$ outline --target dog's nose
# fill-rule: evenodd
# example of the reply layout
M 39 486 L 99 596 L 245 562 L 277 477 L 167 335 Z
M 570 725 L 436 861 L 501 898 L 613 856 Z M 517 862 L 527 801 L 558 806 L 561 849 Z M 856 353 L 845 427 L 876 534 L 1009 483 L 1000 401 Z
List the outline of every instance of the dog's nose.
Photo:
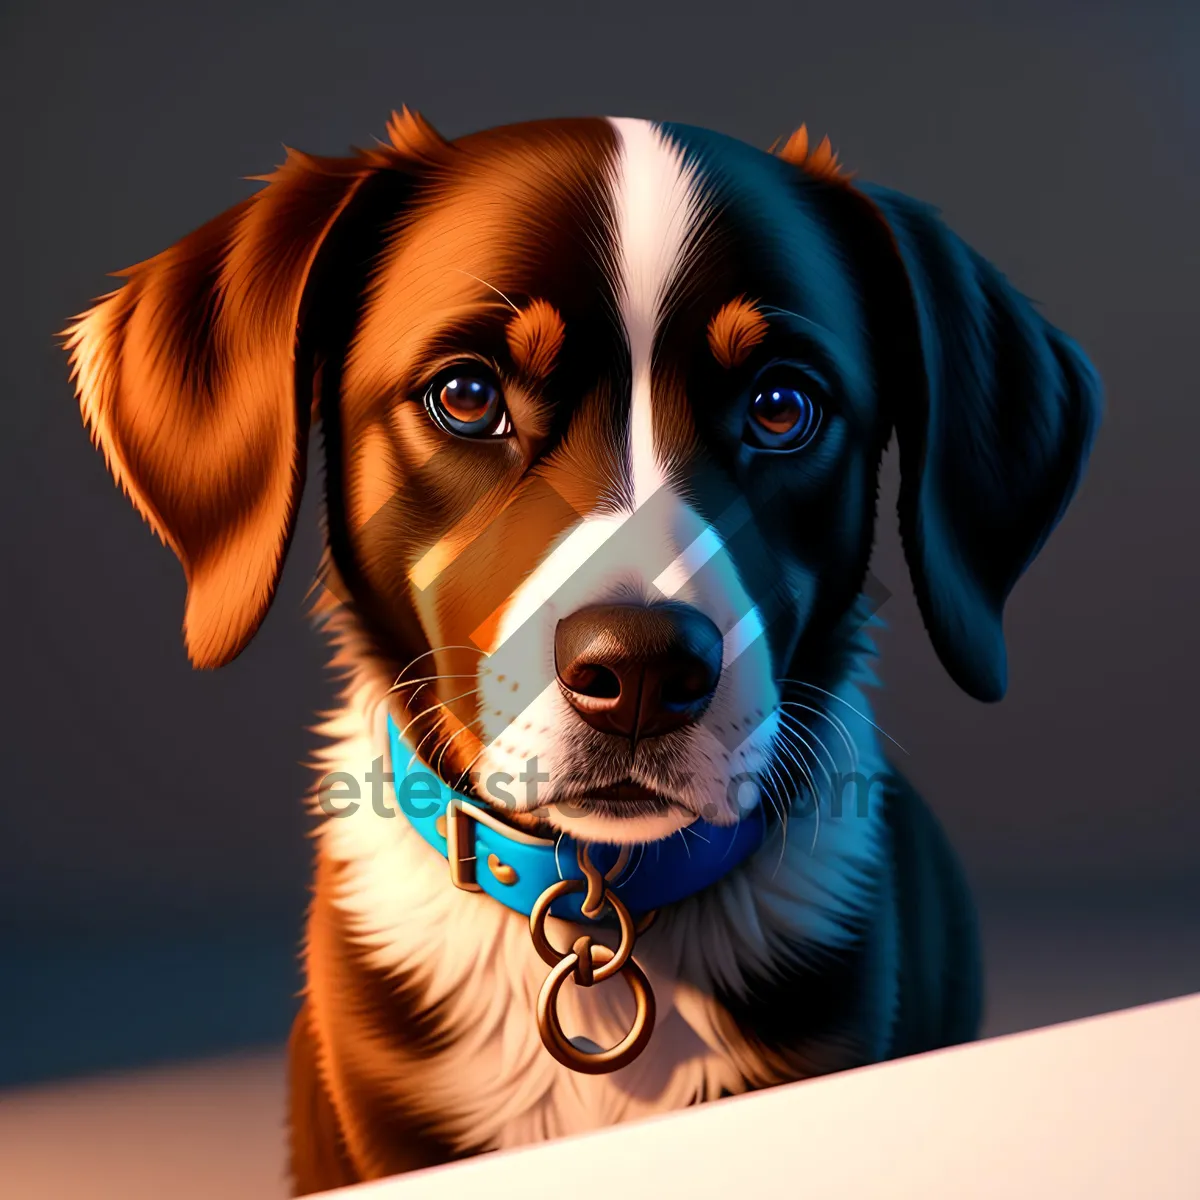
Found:
M 554 634 L 557 677 L 568 701 L 588 724 L 600 731 L 637 740 L 664 734 L 695 722 L 707 708 L 721 675 L 722 635 L 714 623 L 693 607 L 673 602 L 647 606 L 627 604 L 601 605 L 581 609 L 560 621 Z

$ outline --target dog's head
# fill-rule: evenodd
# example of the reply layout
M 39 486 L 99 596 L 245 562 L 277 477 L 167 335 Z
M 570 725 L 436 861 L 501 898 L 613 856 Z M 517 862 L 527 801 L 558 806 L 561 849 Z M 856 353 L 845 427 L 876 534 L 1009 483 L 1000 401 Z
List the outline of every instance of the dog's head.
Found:
M 389 144 L 337 161 L 292 154 L 260 192 L 144 264 L 68 331 L 83 413 L 119 484 L 184 565 L 188 583 L 185 641 L 196 666 L 221 666 L 246 646 L 269 606 L 293 526 L 304 475 L 310 413 L 321 420 L 327 453 L 328 584 L 390 681 L 392 712 L 418 753 L 447 781 L 562 822 L 569 801 L 572 833 L 607 841 L 663 837 L 696 818 L 730 823 L 761 797 L 735 782 L 756 773 L 811 776 L 814 727 L 847 667 L 872 540 L 879 458 L 894 428 L 902 457 L 901 531 L 922 616 L 946 669 L 972 696 L 995 700 L 1005 688 L 1002 605 L 1074 492 L 1097 421 L 1099 386 L 1083 355 L 920 203 L 845 179 L 825 143 L 811 154 L 802 130 L 774 155 L 706 131 L 634 120 L 546 121 L 488 131 L 448 143 L 410 112 L 392 119 Z

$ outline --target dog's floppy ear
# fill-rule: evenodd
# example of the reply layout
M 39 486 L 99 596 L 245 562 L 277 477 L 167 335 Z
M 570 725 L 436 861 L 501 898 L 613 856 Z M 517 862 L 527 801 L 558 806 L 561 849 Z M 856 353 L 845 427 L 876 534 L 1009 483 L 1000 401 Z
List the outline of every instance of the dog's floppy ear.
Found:
M 297 350 L 303 310 L 322 246 L 368 180 L 439 156 L 445 144 L 420 117 L 405 110 L 389 124 L 390 144 L 349 158 L 316 158 L 292 152 L 261 190 L 158 255 L 121 273 L 128 281 L 77 320 L 65 333 L 83 418 L 118 484 L 183 565 L 188 587 L 184 627 L 186 650 L 196 667 L 217 667 L 234 658 L 254 635 L 271 601 L 291 535 L 303 482 L 312 394 L 311 365 Z
M 892 394 L 901 464 L 900 527 L 916 595 L 930 638 L 950 675 L 968 693 L 981 700 L 998 700 L 1006 691 L 1007 667 L 1001 617 L 1007 596 L 1061 517 L 1078 484 L 1100 419 L 1101 387 L 1095 372 L 1076 344 L 1041 317 L 994 268 L 945 227 L 933 209 L 896 193 L 866 185 L 856 188 L 884 219 L 907 278 L 914 322 L 904 379 L 882 379 L 881 389 Z

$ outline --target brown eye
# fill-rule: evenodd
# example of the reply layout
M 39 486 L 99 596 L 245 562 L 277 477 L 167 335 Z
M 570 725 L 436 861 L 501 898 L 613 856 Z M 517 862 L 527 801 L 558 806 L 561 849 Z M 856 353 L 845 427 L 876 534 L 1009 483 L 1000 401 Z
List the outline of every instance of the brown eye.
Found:
M 474 377 L 457 375 L 443 385 L 439 398 L 443 411 L 454 420 L 466 424 L 472 424 L 487 418 L 495 409 L 499 400 L 499 391 L 487 381 Z
M 426 394 L 426 407 L 434 421 L 442 428 L 456 436 L 474 438 L 505 436 L 512 431 L 500 384 L 486 369 L 477 364 L 468 364 L 443 373 Z
M 798 449 L 810 443 L 818 432 L 822 421 L 822 410 L 805 389 L 796 383 L 780 381 L 755 386 L 748 415 L 746 440 L 767 449 Z

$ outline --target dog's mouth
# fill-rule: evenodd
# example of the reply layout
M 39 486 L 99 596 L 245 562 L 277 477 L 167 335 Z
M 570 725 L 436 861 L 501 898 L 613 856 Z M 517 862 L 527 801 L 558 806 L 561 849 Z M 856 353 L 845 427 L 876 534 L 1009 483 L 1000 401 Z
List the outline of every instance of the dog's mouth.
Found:
M 589 788 L 572 797 L 558 801 L 555 806 L 563 817 L 574 815 L 623 819 L 663 816 L 682 807 L 677 801 L 631 780 L 627 779 L 602 787 Z

